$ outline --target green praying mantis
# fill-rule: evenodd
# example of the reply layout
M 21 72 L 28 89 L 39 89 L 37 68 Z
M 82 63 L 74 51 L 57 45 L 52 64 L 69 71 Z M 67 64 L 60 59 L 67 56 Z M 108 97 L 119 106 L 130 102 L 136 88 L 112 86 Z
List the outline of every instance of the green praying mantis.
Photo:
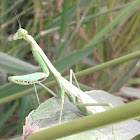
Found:
M 30 74 L 19 76 L 12 76 L 8 77 L 8 80 L 17 84 L 24 85 L 34 85 L 36 95 L 37 93 L 35 85 L 36 84 L 38 84 L 44 88 L 51 94 L 56 97 L 62 98 L 61 107 L 59 119 L 59 124 L 61 123 L 63 106 L 64 102 L 64 94 L 66 93 L 70 101 L 71 102 L 81 111 L 86 115 L 98 113 L 106 110 L 101 106 L 105 104 L 100 104 L 95 100 L 89 96 L 84 92 L 72 84 L 72 75 L 74 75 L 71 69 L 70 74 L 71 76 L 70 81 L 70 82 L 63 77 L 61 75 L 52 64 L 47 57 L 43 51 L 36 42 L 32 36 L 28 34 L 28 32 L 24 29 L 20 27 L 19 28 L 13 37 L 13 40 L 23 39 L 27 41 L 31 46 L 31 50 L 34 57 L 39 64 L 43 71 L 44 72 L 38 72 Z M 46 87 L 41 83 L 43 81 L 48 77 L 50 72 L 52 73 L 55 78 L 57 82 L 58 89 L 58 93 L 57 95 L 52 91 Z M 113 130 L 112 133 L 115 140 L 114 132 Z M 112 105 L 108 104 L 106 104 L 110 106 Z

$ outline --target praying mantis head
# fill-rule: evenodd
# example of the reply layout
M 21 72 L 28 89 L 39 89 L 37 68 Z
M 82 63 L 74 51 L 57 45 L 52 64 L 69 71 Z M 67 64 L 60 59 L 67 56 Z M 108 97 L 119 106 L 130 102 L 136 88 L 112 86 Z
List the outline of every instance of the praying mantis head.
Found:
M 25 29 L 21 28 L 19 28 L 15 34 L 14 33 L 13 40 L 22 39 L 23 39 L 27 36 L 25 35 L 28 35 L 28 33 Z

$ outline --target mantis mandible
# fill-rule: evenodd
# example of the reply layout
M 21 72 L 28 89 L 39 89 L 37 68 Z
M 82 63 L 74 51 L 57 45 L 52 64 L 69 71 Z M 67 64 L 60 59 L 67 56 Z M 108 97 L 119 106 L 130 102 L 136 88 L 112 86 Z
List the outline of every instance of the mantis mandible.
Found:
M 20 27 L 14 35 L 13 38 L 13 40 L 22 39 L 26 40 L 31 46 L 32 53 L 34 57 L 39 64 L 43 71 L 44 72 L 38 72 L 26 75 L 20 76 L 10 76 L 8 79 L 8 80 L 17 84 L 25 85 L 29 85 L 33 84 L 35 88 L 35 83 L 36 83 L 42 86 L 50 92 L 53 96 L 58 97 L 62 99 L 61 106 L 60 114 L 59 119 L 59 125 L 61 122 L 62 113 L 64 101 L 64 94 L 65 92 L 71 102 L 75 105 L 78 106 L 76 107 L 86 115 L 92 114 L 104 111 L 106 110 L 102 107 L 100 106 L 103 104 L 98 104 L 98 102 L 89 96 L 84 92 L 75 86 L 70 82 L 61 76 L 61 75 L 52 64 L 47 57 L 43 51 L 36 42 L 32 36 L 28 34 L 28 32 L 24 29 Z M 41 83 L 42 79 L 45 80 L 49 75 L 49 71 L 52 73 L 55 78 L 57 82 L 58 88 L 58 95 L 57 95 L 52 91 L 51 91 Z M 114 138 L 114 133 L 113 136 Z

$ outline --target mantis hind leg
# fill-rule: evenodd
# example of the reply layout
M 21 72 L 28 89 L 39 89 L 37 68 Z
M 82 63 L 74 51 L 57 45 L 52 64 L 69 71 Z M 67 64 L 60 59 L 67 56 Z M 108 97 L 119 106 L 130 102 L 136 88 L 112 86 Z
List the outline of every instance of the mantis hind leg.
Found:
M 112 108 L 112 105 L 109 103 L 97 103 L 91 104 L 93 103 L 89 104 L 78 104 L 76 103 L 76 99 L 74 99 L 74 103 L 78 108 L 82 107 L 80 108 L 84 107 L 89 106 L 110 106 L 108 107 Z M 78 83 L 75 75 L 72 69 L 70 69 L 70 83 L 72 83 L 72 77 L 73 77 L 76 83 L 78 88 L 80 89 L 80 87 Z M 113 139 L 115 140 L 114 130 L 114 126 L 112 124 L 112 131 Z M 74 96 L 73 98 L 75 98 Z M 88 114 L 90 114 L 89 112 Z
M 90 106 L 109 106 L 112 110 L 112 104 L 108 103 L 89 103 L 91 104 L 87 103 L 89 104 L 76 104 L 77 107 L 81 107 Z M 113 139 L 115 140 L 114 127 L 112 124 L 112 131 Z
M 78 88 L 80 89 L 80 87 L 77 80 L 75 75 L 72 69 L 70 69 L 70 83 L 72 83 L 72 77 L 73 77 L 76 83 Z
M 70 69 L 70 79 L 69 80 L 72 85 L 72 80 L 73 82 L 72 78 L 74 78 L 75 81 L 78 88 L 80 89 L 80 87 L 77 80 L 75 75 L 72 69 Z M 76 104 L 76 97 L 72 95 L 68 96 L 68 97 L 71 103 L 72 102 L 74 104 Z

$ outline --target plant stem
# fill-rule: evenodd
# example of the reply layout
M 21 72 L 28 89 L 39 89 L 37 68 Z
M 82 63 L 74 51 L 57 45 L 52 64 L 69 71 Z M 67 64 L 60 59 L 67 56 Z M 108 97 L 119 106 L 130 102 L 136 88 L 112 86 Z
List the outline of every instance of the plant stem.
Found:
M 118 58 L 114 60 L 112 60 L 107 62 L 93 67 L 82 71 L 76 73 L 75 76 L 78 77 L 84 76 L 92 73 L 95 72 L 102 70 L 106 68 L 108 68 L 114 66 L 118 64 L 120 64 L 124 62 L 131 61 L 129 60 L 135 59 L 140 57 L 140 51 L 138 51 L 133 53 L 132 53 L 122 57 Z M 29 94 L 35 91 L 33 90 L 35 89 L 31 88 L 29 89 L 28 89 L 19 93 L 17 93 L 13 95 L 0 99 L 0 104 L 4 104 L 5 103 L 11 101 L 15 99 L 21 98 L 21 97 Z M 47 82 L 45 85 L 45 86 L 50 87 L 56 84 L 56 81 L 50 81 L 52 82 Z M 37 89 L 38 90 L 42 88 L 41 86 L 38 86 Z M 67 79 L 69 79 L 69 76 L 64 77 Z
M 95 72 L 106 69 L 107 68 L 112 67 L 118 64 L 120 64 L 127 61 L 137 58 L 139 58 L 140 56 L 140 51 L 139 51 L 132 53 L 122 57 L 118 58 L 115 59 L 99 65 L 92 67 L 82 71 L 78 72 L 75 74 L 77 78 L 78 77 L 79 77 L 90 74 L 94 72 Z

